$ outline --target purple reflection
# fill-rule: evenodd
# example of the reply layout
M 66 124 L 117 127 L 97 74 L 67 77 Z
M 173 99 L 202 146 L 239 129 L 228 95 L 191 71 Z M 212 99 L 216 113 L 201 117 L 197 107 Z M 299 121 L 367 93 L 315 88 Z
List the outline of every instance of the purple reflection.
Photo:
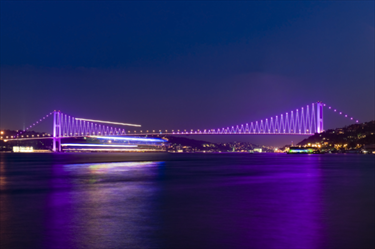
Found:
M 162 162 L 121 162 L 117 163 L 99 163 L 79 164 L 57 165 L 53 166 L 53 176 L 50 188 L 54 190 L 49 196 L 48 209 L 49 210 L 45 225 L 45 248 L 134 248 L 138 247 L 147 248 L 151 246 L 146 239 L 149 228 L 142 226 L 142 220 L 146 218 L 151 222 L 151 213 L 156 209 L 152 204 L 152 199 L 157 188 L 149 182 L 157 177 L 159 168 Z M 134 180 L 142 178 L 144 180 L 134 184 Z
M 212 179 L 208 182 L 202 179 L 190 177 L 188 182 L 173 183 L 168 186 L 168 194 L 162 202 L 169 204 L 161 206 L 164 226 L 174 229 L 169 230 L 167 248 L 179 248 L 183 245 L 187 248 L 302 248 L 319 248 L 322 238 L 321 230 L 322 225 L 317 218 L 322 213 L 321 206 L 319 180 L 320 176 L 319 165 L 319 157 L 304 157 L 305 162 L 303 167 L 292 159 L 284 165 L 279 163 L 273 166 L 254 165 L 250 164 L 232 164 L 227 167 L 219 167 L 220 174 L 225 174 L 225 178 Z M 191 165 L 189 169 L 200 175 L 208 169 L 199 170 L 197 166 Z M 280 160 L 286 162 L 281 156 L 275 163 Z

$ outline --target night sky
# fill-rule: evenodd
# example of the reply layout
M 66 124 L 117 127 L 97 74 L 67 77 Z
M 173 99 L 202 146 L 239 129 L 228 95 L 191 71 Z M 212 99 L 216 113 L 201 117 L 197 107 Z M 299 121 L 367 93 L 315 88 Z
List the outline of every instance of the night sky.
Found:
M 142 124 L 142 129 L 206 129 L 226 127 L 267 118 L 284 113 L 317 101 L 322 101 L 356 118 L 361 122 L 374 120 L 374 1 L 333 1 L 329 2 L 277 1 L 222 2 L 200 1 L 183 2 L 69 1 L 41 1 L 13 2 L 1 1 L 1 110 L 0 129 L 21 129 L 24 123 L 28 125 L 53 110 L 58 110 L 76 117 Z M 192 138 L 216 141 L 245 141 L 264 144 L 277 145 L 300 141 L 304 137 L 276 136 L 219 136 Z M 339 127 L 350 124 L 344 117 L 325 110 L 325 129 Z M 51 132 L 51 122 L 49 126 L 39 128 Z

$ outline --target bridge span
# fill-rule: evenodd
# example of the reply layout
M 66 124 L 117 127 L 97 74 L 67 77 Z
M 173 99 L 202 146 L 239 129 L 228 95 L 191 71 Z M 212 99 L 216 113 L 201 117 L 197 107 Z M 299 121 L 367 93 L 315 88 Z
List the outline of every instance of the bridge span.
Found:
M 89 137 L 105 137 L 142 136 L 181 135 L 301 135 L 305 136 L 323 132 L 324 130 L 323 108 L 327 105 L 321 102 L 317 102 L 306 106 L 275 116 L 253 122 L 227 127 L 212 129 L 192 129 L 188 130 L 184 129 L 168 130 L 135 130 L 120 128 L 122 126 L 140 127 L 142 125 L 107 121 L 88 119 L 73 117 L 59 111 L 53 111 L 40 119 L 25 129 L 17 133 L 16 135 L 6 139 L 7 141 L 41 139 L 53 139 L 53 151 L 58 151 L 61 147 L 61 139 L 66 138 Z M 25 133 L 52 115 L 53 119 L 53 135 L 45 137 L 28 137 Z M 327 108 L 353 121 L 353 118 L 328 106 Z

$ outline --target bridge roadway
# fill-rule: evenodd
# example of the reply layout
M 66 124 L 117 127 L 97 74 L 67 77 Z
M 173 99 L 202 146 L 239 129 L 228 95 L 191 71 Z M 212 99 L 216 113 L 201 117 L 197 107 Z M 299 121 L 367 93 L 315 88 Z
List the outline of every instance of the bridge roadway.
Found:
M 259 133 L 243 132 L 229 133 L 209 132 L 211 133 L 205 132 L 207 133 L 202 132 L 198 133 L 199 132 L 183 132 L 177 133 L 179 132 L 170 133 L 166 132 L 164 132 L 159 133 L 135 133 L 131 134 L 131 133 L 125 135 L 128 136 L 136 136 L 155 135 L 299 135 L 310 136 L 315 134 L 313 133 Z
M 222 133 L 212 132 L 208 133 L 200 132 L 201 133 L 195 132 L 180 132 L 170 133 L 166 132 L 164 133 L 161 132 L 157 133 L 135 133 L 131 134 L 131 133 L 124 135 L 117 135 L 113 134 L 100 136 L 96 135 L 87 135 L 67 136 L 55 137 L 55 140 L 56 139 L 69 138 L 90 137 L 115 137 L 136 136 L 151 136 L 172 135 L 187 135 L 185 136 L 194 135 L 289 135 L 310 136 L 315 134 L 313 133 L 252 133 L 248 132 L 226 133 Z M 54 137 L 50 136 L 48 137 L 40 137 L 18 138 L 14 138 L 4 139 L 5 142 L 10 141 L 36 140 L 43 139 L 53 139 Z

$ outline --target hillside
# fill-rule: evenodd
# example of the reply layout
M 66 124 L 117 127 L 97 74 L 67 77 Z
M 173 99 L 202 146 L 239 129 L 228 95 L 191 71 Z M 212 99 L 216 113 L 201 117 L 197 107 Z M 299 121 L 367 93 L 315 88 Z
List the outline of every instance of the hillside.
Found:
M 372 148 L 375 143 L 375 119 L 373 121 L 355 124 L 341 128 L 327 130 L 322 133 L 313 135 L 308 138 L 302 141 L 297 145 L 306 146 L 317 146 L 327 150 L 348 150 L 359 149 Z

